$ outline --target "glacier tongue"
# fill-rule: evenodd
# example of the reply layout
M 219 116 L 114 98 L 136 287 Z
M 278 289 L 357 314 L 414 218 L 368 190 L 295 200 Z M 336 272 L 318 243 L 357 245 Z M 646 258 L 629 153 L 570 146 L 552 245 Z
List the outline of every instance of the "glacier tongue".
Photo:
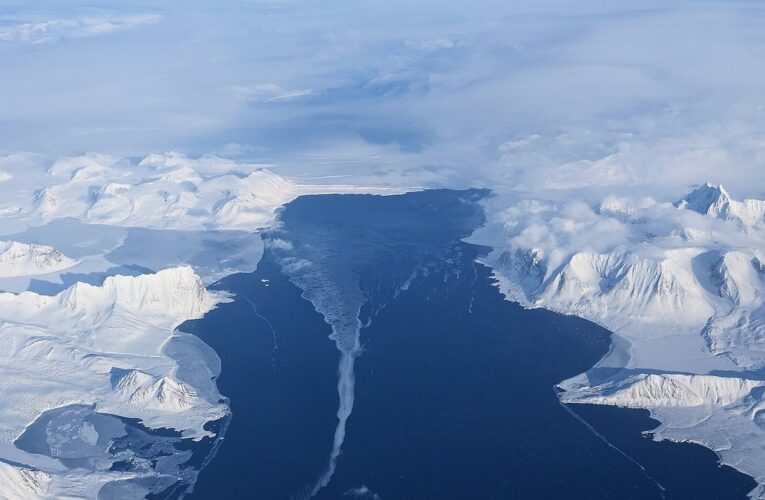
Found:
M 648 409 L 663 425 L 655 432 L 658 437 L 699 442 L 718 452 L 723 462 L 755 477 L 761 486 L 755 494 L 765 493 L 765 419 L 761 410 L 765 407 L 765 244 L 765 200 L 735 200 L 723 187 L 704 184 L 673 204 L 650 199 L 609 196 L 593 206 L 573 201 L 522 200 L 507 194 L 488 201 L 489 223 L 472 235 L 469 241 L 494 248 L 485 262 L 492 267 L 503 294 L 529 307 L 542 307 L 592 320 L 614 332 L 612 350 L 587 373 L 561 383 L 563 402 L 605 404 Z

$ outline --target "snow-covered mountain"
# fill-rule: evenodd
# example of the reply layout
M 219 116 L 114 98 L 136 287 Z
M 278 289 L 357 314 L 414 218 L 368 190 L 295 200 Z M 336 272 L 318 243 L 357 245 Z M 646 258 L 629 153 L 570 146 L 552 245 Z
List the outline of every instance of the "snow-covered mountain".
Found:
M 9 241 L 0 241 L 0 277 L 8 277 L 44 274 L 69 268 L 75 265 L 76 261 L 64 255 L 51 246 L 31 244 Z
M 226 297 L 210 293 L 186 263 L 210 270 L 215 277 L 250 268 L 257 259 L 236 257 L 222 265 L 210 248 L 241 249 L 242 235 L 271 225 L 280 206 L 303 194 L 357 192 L 393 193 L 402 191 L 333 185 L 306 185 L 280 176 L 260 166 L 211 157 L 192 159 L 172 152 L 137 162 L 95 154 L 60 159 L 24 176 L 9 163 L 8 194 L 0 203 L 0 234 L 28 237 L 0 242 L 0 274 L 25 291 L 32 281 L 24 276 L 55 275 L 64 288 L 62 275 L 86 276 L 133 264 L 161 271 L 140 276 L 111 276 L 100 287 L 78 282 L 55 295 L 0 293 L 0 338 L 6 347 L 0 353 L 0 491 L 12 498 L 52 498 L 65 491 L 93 498 L 100 487 L 120 472 L 73 470 L 59 462 L 21 451 L 13 443 L 44 412 L 69 405 L 89 405 L 99 412 L 140 419 L 149 428 L 176 428 L 192 439 L 205 435 L 204 424 L 227 413 L 212 380 L 219 370 L 206 351 L 174 329 L 184 320 L 199 317 Z M 723 461 L 751 475 L 765 486 L 765 376 L 765 200 L 735 200 L 723 187 L 705 184 L 678 200 L 658 201 L 645 197 L 608 196 L 595 203 L 551 201 L 500 193 L 486 202 L 489 223 L 471 238 L 494 249 L 486 259 L 506 296 L 530 307 L 542 307 L 591 319 L 614 332 L 612 350 L 591 371 L 561 383 L 562 401 L 647 408 L 663 423 L 656 436 L 699 442 L 718 452 Z M 209 372 L 195 383 L 177 378 L 179 362 L 168 354 L 175 345 L 186 345 L 184 355 Z M 218 234 L 211 247 L 203 245 L 211 228 L 232 234 L 230 242 Z
M 136 163 L 110 156 L 97 154 L 60 158 L 43 171 L 26 178 L 15 176 L 5 183 L 9 190 L 15 189 L 19 195 L 4 200 L 0 204 L 0 214 L 22 219 L 28 224 L 41 224 L 49 220 L 70 217 L 84 222 L 131 227 L 184 229 L 256 229 L 268 226 L 273 220 L 275 211 L 284 204 L 303 194 L 359 192 L 392 193 L 396 190 L 340 185 L 314 185 L 302 184 L 278 175 L 259 165 L 235 162 L 215 157 L 192 159 L 178 153 L 168 153 L 163 155 L 153 154 Z
M 83 493 L 118 475 L 105 470 L 85 472 L 70 470 L 58 463 L 47 464 L 11 446 L 28 426 L 45 411 L 70 405 L 91 405 L 94 411 L 139 419 L 148 427 L 178 429 L 191 438 L 209 434 L 203 427 L 207 422 L 223 417 L 229 411 L 214 387 L 192 387 L 189 382 L 177 378 L 178 361 L 167 354 L 167 347 L 185 334 L 174 331 L 177 325 L 188 319 L 200 317 L 226 297 L 207 291 L 190 267 L 180 267 L 149 275 L 109 277 L 101 287 L 78 283 L 56 296 L 44 296 L 29 292 L 0 294 L 0 334 L 4 347 L 0 353 L 0 459 L 12 462 L 13 470 L 3 465 L 0 475 L 0 491 L 26 491 L 27 495 L 17 493 L 14 498 L 35 497 L 35 489 L 44 490 L 43 498 L 73 493 L 62 488 L 75 475 Z M 199 366 L 205 366 L 203 353 L 198 353 Z M 217 375 L 215 366 L 210 368 L 209 378 Z M 19 476 L 28 477 L 29 481 L 19 482 Z M 187 348 L 185 356 L 195 356 Z
M 577 202 L 558 203 L 539 199 L 509 202 L 501 196 L 488 202 L 489 223 L 470 238 L 494 249 L 485 261 L 492 267 L 505 296 L 531 307 L 542 307 L 592 320 L 614 332 L 612 349 L 591 371 L 561 383 L 563 401 L 647 408 L 663 423 L 657 436 L 698 442 L 718 451 L 723 461 L 765 482 L 765 423 L 760 416 L 765 404 L 763 368 L 765 364 L 765 200 L 734 200 L 723 187 L 705 184 L 673 203 L 643 198 L 608 197 L 595 206 Z
M 765 386 L 765 381 L 707 375 L 671 374 L 640 374 L 617 380 L 613 380 L 595 387 L 577 386 L 577 391 L 570 391 L 563 398 L 568 402 L 574 403 L 607 404 L 633 408 L 729 406 L 735 403 L 743 406 L 746 399 L 749 403 L 745 408 L 748 413 L 761 409 L 762 402 L 749 397 L 754 389 Z
M 719 218 L 739 221 L 748 225 L 765 223 L 765 200 L 747 199 L 740 201 L 734 200 L 722 186 L 715 186 L 707 182 L 693 191 L 682 199 L 675 203 L 676 207 L 695 211 L 699 213 Z

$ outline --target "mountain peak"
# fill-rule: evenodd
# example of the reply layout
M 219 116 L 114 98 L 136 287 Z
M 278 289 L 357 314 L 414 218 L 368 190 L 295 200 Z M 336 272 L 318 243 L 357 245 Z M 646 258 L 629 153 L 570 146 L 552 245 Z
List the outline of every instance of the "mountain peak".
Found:
M 679 201 L 675 203 L 675 207 L 692 210 L 701 214 L 716 216 L 726 215 L 730 212 L 731 199 L 730 195 L 722 185 L 714 185 L 708 182 L 701 185 L 692 191 Z
M 66 269 L 75 265 L 76 261 L 64 255 L 54 248 L 46 245 L 24 243 L 13 241 L 0 241 L 0 277 L 26 276 L 49 273 Z

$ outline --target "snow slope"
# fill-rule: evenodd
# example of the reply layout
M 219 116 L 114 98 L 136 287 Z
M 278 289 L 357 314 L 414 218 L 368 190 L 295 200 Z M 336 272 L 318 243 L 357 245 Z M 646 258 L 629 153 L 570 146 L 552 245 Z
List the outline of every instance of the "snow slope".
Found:
M 682 199 L 675 203 L 676 207 L 695 211 L 699 213 L 718 218 L 738 221 L 748 225 L 762 224 L 765 220 L 765 200 L 747 199 L 740 201 L 732 199 L 729 193 L 721 186 L 715 186 L 707 182 L 693 191 Z
M 47 498 L 73 493 L 70 482 L 74 473 L 79 484 L 77 490 L 87 497 L 110 477 L 103 471 L 73 472 L 57 463 L 42 465 L 17 450 L 17 456 L 7 456 L 8 449 L 32 421 L 45 411 L 70 405 L 90 405 L 98 412 L 140 419 L 146 425 L 153 428 L 166 427 L 181 430 L 186 436 L 198 438 L 206 434 L 204 423 L 224 417 L 228 410 L 215 389 L 193 387 L 177 378 L 178 363 L 165 353 L 164 347 L 177 333 L 174 328 L 184 320 L 200 317 L 226 297 L 207 291 L 190 268 L 182 267 L 136 277 L 118 276 L 108 278 L 101 287 L 78 283 L 56 296 L 42 296 L 34 293 L 0 294 L 0 333 L 4 347 L 0 354 L 0 487 L 7 498 L 29 498 L 39 494 Z M 9 468 L 2 459 L 27 466 Z M 11 486 L 22 493 L 8 493 Z
M 591 371 L 561 383 L 564 402 L 605 404 L 648 409 L 663 423 L 656 433 L 659 437 L 698 442 L 718 451 L 723 462 L 755 477 L 760 485 L 756 495 L 765 493 L 765 413 L 765 289 L 765 200 L 735 201 L 723 187 L 704 184 L 674 203 L 656 201 L 649 198 L 607 197 L 593 205 L 577 201 L 557 202 L 540 199 L 515 201 L 499 196 L 488 203 L 490 222 L 471 237 L 472 241 L 493 247 L 488 259 L 504 295 L 529 307 L 542 307 L 590 319 L 614 332 L 612 349 Z
M 0 241 L 0 277 L 9 277 L 44 274 L 66 269 L 75 265 L 76 261 L 64 255 L 51 246 L 30 244 L 11 241 Z
M 303 194 L 358 192 L 390 193 L 394 190 L 337 185 L 306 185 L 280 176 L 258 165 L 236 162 L 215 157 L 191 159 L 179 153 L 153 154 L 136 163 L 115 157 L 91 153 L 82 156 L 59 158 L 42 171 L 12 178 L 3 185 L 17 194 L 0 201 L 0 214 L 6 214 L 8 220 L 23 220 L 26 224 L 39 225 L 51 220 L 69 217 L 85 222 L 127 227 L 166 228 L 189 230 L 208 229 L 256 229 L 268 226 L 273 220 L 275 211 L 285 203 Z M 0 217 L 0 230 L 6 221 Z

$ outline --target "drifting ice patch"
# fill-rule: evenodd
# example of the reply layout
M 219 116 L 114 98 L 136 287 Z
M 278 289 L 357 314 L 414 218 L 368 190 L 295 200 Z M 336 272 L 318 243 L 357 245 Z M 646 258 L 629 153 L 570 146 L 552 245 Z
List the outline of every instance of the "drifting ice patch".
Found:
M 333 445 L 326 467 L 309 491 L 307 497 L 311 497 L 328 484 L 335 472 L 337 461 L 340 456 L 345 438 L 346 424 L 353 410 L 355 381 L 354 372 L 355 359 L 361 354 L 361 344 L 360 340 L 361 324 L 358 316 L 365 301 L 364 295 L 359 287 L 359 278 L 350 272 L 337 269 L 333 272 L 325 270 L 319 259 L 314 260 L 312 265 L 294 266 L 291 259 L 284 259 L 283 268 L 293 282 L 303 290 L 303 297 L 311 302 L 316 310 L 332 328 L 331 337 L 340 353 L 338 369 L 338 383 L 337 387 L 339 400 L 337 415 L 338 420 L 333 441 Z
M 361 499 L 380 500 L 380 495 L 374 492 L 368 487 L 365 484 L 360 487 L 356 488 L 352 488 L 348 490 L 344 493 L 344 496 L 348 497 Z

